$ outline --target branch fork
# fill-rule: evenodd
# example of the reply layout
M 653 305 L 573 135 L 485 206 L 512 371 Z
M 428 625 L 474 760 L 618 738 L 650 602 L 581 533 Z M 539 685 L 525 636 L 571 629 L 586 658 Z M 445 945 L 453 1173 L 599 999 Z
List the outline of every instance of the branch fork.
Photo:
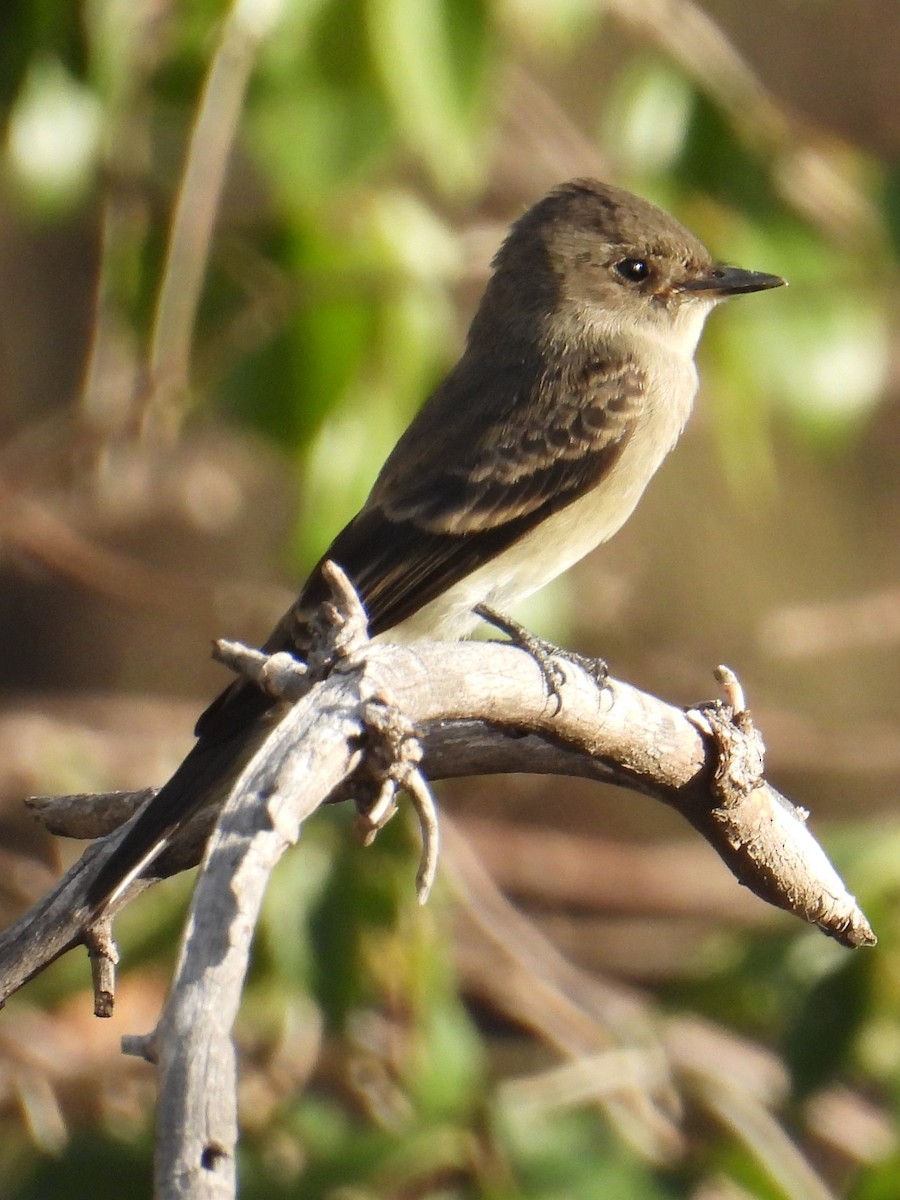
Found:
M 417 896 L 421 905 L 427 901 L 436 876 L 439 851 L 439 830 L 436 806 L 428 784 L 419 767 L 424 754 L 413 722 L 403 713 L 386 688 L 375 689 L 360 707 L 363 730 L 361 761 L 348 785 L 358 808 L 357 828 L 364 845 L 369 845 L 398 810 L 397 796 L 400 791 L 407 791 L 418 818 L 422 839 L 422 853 L 416 879 Z M 364 651 L 369 642 L 365 610 L 347 576 L 337 564 L 327 562 L 322 570 L 332 590 L 332 599 L 321 605 L 313 619 L 315 642 L 307 664 L 286 652 L 268 654 L 222 638 L 215 643 L 215 658 L 277 699 L 295 702 L 308 693 L 313 683 L 327 678 L 332 671 L 349 673 L 362 667 Z
M 763 778 L 763 744 L 751 721 L 739 683 L 731 671 L 718 672 L 725 700 L 683 711 L 613 678 L 598 680 L 575 661 L 567 661 L 559 712 L 549 712 L 544 677 L 530 655 L 505 643 L 418 643 L 413 647 L 368 641 L 361 604 L 338 568 L 327 568 L 335 594 L 321 616 L 329 635 L 307 664 L 222 641 L 217 656 L 280 697 L 295 698 L 236 783 L 211 841 L 212 813 L 174 837 L 158 874 L 172 874 L 196 864 L 208 840 L 207 875 L 217 865 L 216 882 L 233 901 L 237 889 L 249 887 L 257 905 L 269 870 L 298 835 L 300 824 L 322 804 L 353 797 L 360 811 L 363 836 L 369 841 L 395 811 L 398 791 L 409 793 L 422 831 L 423 846 L 417 879 L 419 900 L 426 898 L 433 882 L 440 843 L 436 808 L 426 779 L 511 772 L 567 775 L 612 782 L 677 808 L 717 852 L 738 880 L 760 897 L 817 925 L 845 946 L 871 945 L 876 941 L 870 925 L 809 830 L 805 816 Z M 110 1011 L 115 952 L 107 927 L 89 928 L 92 916 L 84 900 L 91 877 L 113 848 L 115 835 L 95 843 L 48 895 L 0 936 L 0 1003 L 67 950 L 87 942 L 96 958 L 98 1012 Z M 56 833 L 92 838 L 125 818 L 148 796 L 141 793 L 59 799 L 32 808 Z M 202 904 L 217 904 L 212 883 L 202 889 Z M 246 878 L 237 867 L 248 854 L 253 865 Z M 140 880 L 128 900 L 152 882 Z M 227 853 L 215 852 L 224 837 Z

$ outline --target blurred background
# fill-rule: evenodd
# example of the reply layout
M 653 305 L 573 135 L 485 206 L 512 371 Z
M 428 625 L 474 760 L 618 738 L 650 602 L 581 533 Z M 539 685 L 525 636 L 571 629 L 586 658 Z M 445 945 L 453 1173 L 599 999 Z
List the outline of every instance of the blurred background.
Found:
M 455 357 L 505 226 L 555 182 L 588 173 L 633 189 L 670 209 L 722 259 L 788 277 L 791 288 L 722 308 L 700 346 L 702 390 L 690 427 L 623 533 L 517 614 L 541 634 L 607 658 L 615 674 L 681 705 L 712 697 L 717 662 L 737 669 L 768 745 L 769 778 L 802 807 L 881 936 L 877 950 L 849 952 L 742 891 L 712 852 L 677 816 L 634 794 L 553 778 L 463 780 L 440 790 L 448 838 L 437 893 L 424 912 L 415 903 L 416 836 L 404 815 L 363 852 L 343 811 L 320 813 L 273 877 L 237 1035 L 242 1059 L 242 1195 L 337 1200 L 443 1198 L 891 1198 L 899 1195 L 900 785 L 900 359 L 895 315 L 900 237 L 900 7 L 892 0 L 704 0 L 194 0 L 5 0 L 0 26 L 0 917 L 10 921 L 38 897 L 82 848 L 47 838 L 22 811 L 23 795 L 159 784 L 189 745 L 194 716 L 227 678 L 208 658 L 212 636 L 263 637 L 331 537 L 357 507 L 400 429 Z M 190 881 L 176 880 L 141 898 L 117 923 L 124 959 L 115 1019 L 93 1020 L 86 961 L 70 955 L 14 998 L 0 1018 L 0 1197 L 150 1196 L 154 1070 L 118 1054 L 119 1036 L 151 1028 L 164 996 Z

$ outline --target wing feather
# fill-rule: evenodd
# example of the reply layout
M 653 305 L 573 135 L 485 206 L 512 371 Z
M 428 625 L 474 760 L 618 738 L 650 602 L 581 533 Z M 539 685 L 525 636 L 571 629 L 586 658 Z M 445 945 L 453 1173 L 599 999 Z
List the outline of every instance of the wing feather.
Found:
M 405 437 L 387 463 L 368 504 L 337 538 L 325 556 L 340 563 L 357 587 L 369 614 L 373 633 L 381 632 L 409 616 L 480 565 L 504 551 L 549 516 L 594 488 L 621 454 L 637 421 L 644 384 L 642 372 L 629 360 L 591 359 L 570 370 L 537 374 L 526 397 L 519 389 L 515 403 L 500 407 L 494 419 L 482 420 L 492 408 L 490 397 L 468 422 L 447 421 L 447 437 L 430 438 L 433 447 L 427 460 L 420 456 L 414 473 L 405 470 L 409 456 L 402 453 Z M 422 413 L 433 425 L 435 413 Z
M 645 379 L 632 361 L 594 358 L 551 371 L 540 367 L 510 371 L 515 387 L 496 369 L 490 383 L 465 378 L 465 358 L 422 409 L 386 463 L 364 508 L 339 534 L 320 561 L 335 560 L 346 571 L 366 607 L 373 636 L 390 629 L 519 540 L 547 518 L 596 486 L 621 454 L 638 420 Z M 329 595 L 320 571 L 315 569 L 300 596 L 265 643 L 269 652 L 286 649 L 305 655 L 308 648 L 307 615 Z M 195 728 L 198 736 L 222 736 L 244 720 L 244 706 L 260 707 L 260 693 L 238 680 L 203 713 Z

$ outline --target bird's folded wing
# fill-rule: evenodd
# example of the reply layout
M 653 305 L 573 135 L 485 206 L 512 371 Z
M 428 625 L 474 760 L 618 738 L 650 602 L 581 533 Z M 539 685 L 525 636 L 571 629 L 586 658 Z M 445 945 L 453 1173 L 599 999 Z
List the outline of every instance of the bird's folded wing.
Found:
M 498 555 L 550 516 L 594 488 L 615 463 L 634 429 L 643 392 L 643 378 L 638 368 L 628 360 L 618 363 L 595 361 L 581 365 L 577 379 L 570 370 L 548 379 L 547 371 L 529 381 L 537 395 L 515 397 L 515 402 L 500 409 L 493 420 L 447 421 L 447 437 L 432 439 L 430 461 L 418 463 L 414 471 L 405 470 L 403 454 L 392 454 L 365 509 L 336 539 L 325 556 L 338 562 L 349 575 L 365 604 L 374 634 L 402 621 L 478 567 Z

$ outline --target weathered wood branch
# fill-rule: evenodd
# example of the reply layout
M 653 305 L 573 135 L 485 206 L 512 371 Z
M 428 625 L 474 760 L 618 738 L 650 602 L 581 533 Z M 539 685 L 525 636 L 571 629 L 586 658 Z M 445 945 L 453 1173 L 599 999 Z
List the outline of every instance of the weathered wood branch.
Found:
M 309 810 L 334 797 L 360 762 L 353 742 L 362 736 L 361 716 L 365 693 L 388 695 L 418 728 L 427 778 L 513 772 L 573 775 L 613 782 L 659 799 L 681 812 L 715 849 L 741 882 L 766 900 L 816 924 L 848 947 L 872 942 L 871 928 L 805 825 L 804 815 L 764 781 L 725 804 L 711 787 L 721 761 L 718 745 L 681 710 L 611 678 L 603 690 L 577 666 L 566 665 L 562 711 L 552 716 L 539 667 L 517 648 L 495 643 L 420 643 L 413 647 L 371 645 L 365 651 L 365 663 L 314 686 L 304 704 L 318 714 L 304 750 L 317 795 Z M 112 849 L 118 834 L 92 846 L 55 888 L 0 937 L 0 998 L 5 998 L 56 957 L 84 940 L 84 893 L 89 876 Z M 103 832 L 106 797 L 36 801 L 35 809 L 55 832 L 77 835 Z M 209 816 L 183 831 L 157 869 L 167 876 L 197 863 L 209 829 Z M 278 762 L 289 774 L 301 715 L 291 712 L 262 750 L 273 780 L 278 780 Z M 329 747 L 346 737 L 337 780 L 325 768 Z M 146 796 L 146 792 L 115 798 L 114 821 Z
M 871 944 L 872 930 L 805 825 L 805 816 L 765 781 L 725 804 L 711 787 L 721 759 L 716 742 L 679 709 L 612 678 L 599 693 L 595 681 L 575 665 L 566 664 L 562 711 L 552 716 L 540 669 L 525 653 L 512 646 L 493 643 L 421 643 L 414 646 L 369 645 L 364 662 L 314 686 L 305 701 L 318 715 L 308 735 L 299 733 L 301 716 L 291 711 L 261 752 L 274 785 L 301 752 L 318 793 L 305 812 L 334 797 L 360 762 L 353 741 L 361 737 L 364 694 L 385 694 L 416 725 L 423 750 L 423 773 L 430 779 L 477 774 L 519 772 L 581 776 L 615 783 L 657 799 L 678 810 L 712 844 L 740 882 L 764 899 L 816 924 L 846 946 Z M 0 1001 L 6 998 L 55 958 L 84 940 L 86 882 L 121 835 L 115 833 L 93 845 L 48 895 L 0 936 Z M 36 813 L 53 831 L 70 836 L 100 836 L 153 793 L 147 791 L 125 795 L 43 799 L 31 803 Z M 209 815 L 184 830 L 155 869 L 162 877 L 197 864 L 209 832 Z M 334 783 L 333 739 L 346 737 Z M 125 899 L 147 886 L 142 880 Z
M 869 924 L 807 828 L 805 816 L 762 778 L 762 747 L 733 676 L 724 679 L 728 699 L 685 712 L 617 680 L 599 681 L 579 664 L 564 660 L 559 700 L 547 696 L 545 673 L 529 654 L 512 645 L 491 643 L 382 645 L 355 634 L 339 646 L 329 673 L 312 685 L 306 667 L 281 654 L 271 659 L 229 644 L 220 645 L 220 657 L 281 693 L 300 695 L 237 781 L 210 838 L 211 815 L 201 815 L 182 831 L 152 870 L 159 878 L 195 865 L 208 841 L 170 999 L 157 1031 L 129 1047 L 160 1063 L 161 1092 L 157 1172 L 161 1195 L 233 1195 L 236 1119 L 232 1029 L 248 963 L 253 931 L 269 873 L 308 817 L 323 803 L 354 797 L 374 834 L 393 809 L 398 788 L 414 794 L 426 845 L 419 880 L 426 892 L 436 863 L 437 833 L 425 778 L 517 771 L 575 775 L 616 783 L 674 806 L 707 839 L 741 882 L 767 901 L 803 917 L 849 947 L 874 942 Z M 88 882 L 122 835 L 115 831 L 93 845 L 50 894 L 0 937 L 0 997 L 4 999 L 66 950 L 84 942 L 93 956 L 97 1013 L 111 1011 L 114 950 L 106 919 L 92 928 L 84 899 Z M 104 797 L 61 798 L 34 805 L 48 825 L 65 834 L 99 833 L 140 803 L 147 793 L 134 793 L 107 807 Z M 119 908 L 152 881 L 140 880 L 116 903 Z

